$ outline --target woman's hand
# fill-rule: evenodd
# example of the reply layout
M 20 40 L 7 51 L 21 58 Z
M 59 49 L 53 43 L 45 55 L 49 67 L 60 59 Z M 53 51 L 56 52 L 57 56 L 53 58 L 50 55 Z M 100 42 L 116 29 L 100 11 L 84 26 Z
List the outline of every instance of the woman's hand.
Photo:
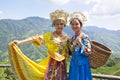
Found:
M 14 44 L 19 45 L 20 43 L 20 41 L 18 40 L 14 40 L 13 43 L 16 43 Z
M 86 38 L 88 36 L 84 34 L 86 33 L 81 32 L 81 33 L 76 39 L 76 40 L 81 47 L 82 45 L 82 39 Z
M 77 42 L 80 46 L 80 48 L 83 44 L 82 45 L 82 41 L 81 37 L 77 37 L 76 40 Z
M 78 36 L 82 39 L 86 38 L 86 37 L 85 33 L 81 32 L 82 33 Z

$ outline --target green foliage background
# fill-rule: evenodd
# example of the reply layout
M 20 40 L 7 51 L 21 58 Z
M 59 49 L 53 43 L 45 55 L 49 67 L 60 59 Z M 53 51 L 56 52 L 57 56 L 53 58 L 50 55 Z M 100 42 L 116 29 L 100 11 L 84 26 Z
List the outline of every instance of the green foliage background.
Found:
M 49 31 L 53 31 L 54 29 L 49 19 L 47 19 L 39 17 L 29 17 L 24 19 L 18 20 L 4 19 L 0 20 L 0 63 L 11 63 L 9 62 L 8 47 L 8 43 L 14 40 L 20 40 L 33 36 L 43 34 Z M 119 34 L 120 36 L 120 30 L 117 31 L 104 29 L 105 28 L 100 28 L 96 26 L 85 26 L 84 28 L 83 26 L 83 31 L 89 36 L 91 40 L 95 40 L 98 41 L 107 46 L 112 50 L 112 54 L 106 65 L 96 69 L 92 69 L 92 73 L 107 74 L 113 75 L 117 75 L 120 76 L 120 56 L 120 39 Z M 27 57 L 28 55 L 28 57 L 36 62 L 37 62 L 45 58 L 46 56 L 46 52 L 47 48 L 44 45 L 37 47 L 32 44 L 26 44 L 24 45 L 19 45 L 20 48 Z M 68 36 L 72 36 L 73 34 L 73 32 L 69 26 L 66 26 L 64 30 L 64 32 L 68 34 Z M 10 76 L 12 76 L 10 72 L 11 70 L 4 69 L 0 69 L 0 73 L 1 73 L 5 73 L 4 74 L 4 77 L 6 73 L 8 70 Z M 1 79 L 0 80 L 5 80 L 7 79 Z M 3 76 L 2 74 L 1 74 L 0 77 Z M 14 80 L 13 77 L 12 79 Z

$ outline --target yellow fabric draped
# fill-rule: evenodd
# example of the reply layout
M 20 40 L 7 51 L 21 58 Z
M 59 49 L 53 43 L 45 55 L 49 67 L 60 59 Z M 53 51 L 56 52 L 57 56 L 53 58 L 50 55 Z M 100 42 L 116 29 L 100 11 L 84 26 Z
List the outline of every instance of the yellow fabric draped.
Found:
M 43 36 L 45 44 L 46 45 L 48 49 L 47 53 L 48 57 L 43 60 L 39 63 L 38 64 L 31 60 L 26 56 L 22 52 L 16 44 L 12 42 L 10 43 L 9 44 L 9 53 L 11 61 L 12 67 L 13 65 L 13 69 L 15 73 L 15 74 L 19 80 L 43 80 L 43 79 L 45 75 L 46 69 L 47 71 L 48 64 L 50 57 L 58 61 L 63 61 L 61 60 L 65 59 L 66 53 L 67 55 L 66 50 L 66 48 L 64 48 L 63 52 L 62 50 L 62 55 L 60 55 L 57 53 L 59 49 L 58 45 L 53 41 L 51 39 L 51 33 L 47 32 L 49 33 L 44 34 Z M 35 36 L 33 37 L 34 39 L 33 44 L 37 45 L 35 46 L 39 46 L 41 45 L 43 41 L 40 41 L 43 39 L 39 37 L 41 36 Z
M 43 78 L 45 74 L 46 68 L 47 70 L 47 66 L 49 59 L 49 57 L 48 57 L 44 60 L 38 64 L 34 62 L 24 55 L 18 47 L 18 46 L 13 43 L 11 44 L 9 44 L 9 52 L 10 56 L 13 66 L 18 78 L 21 80 L 43 80 Z

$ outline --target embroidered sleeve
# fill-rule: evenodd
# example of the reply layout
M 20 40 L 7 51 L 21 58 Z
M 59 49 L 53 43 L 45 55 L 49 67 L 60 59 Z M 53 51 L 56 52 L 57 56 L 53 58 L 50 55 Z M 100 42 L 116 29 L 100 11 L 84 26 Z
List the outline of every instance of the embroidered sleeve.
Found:
M 81 52 L 82 54 L 89 55 L 91 52 L 91 45 L 89 40 L 85 39 L 83 40 L 83 44 L 81 48 Z
M 44 39 L 42 35 L 39 35 L 31 37 L 33 38 L 33 43 L 35 46 L 39 46 L 42 45 L 43 41 L 44 43 Z

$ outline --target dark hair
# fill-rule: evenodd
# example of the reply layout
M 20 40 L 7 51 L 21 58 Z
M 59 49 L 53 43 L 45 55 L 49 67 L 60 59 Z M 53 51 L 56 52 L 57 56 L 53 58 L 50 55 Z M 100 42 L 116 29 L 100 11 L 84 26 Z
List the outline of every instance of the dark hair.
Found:
M 83 26 L 82 22 L 77 18 L 73 18 L 72 20 L 71 18 L 70 25 L 73 19 L 77 19 L 79 22 L 81 26 Z

